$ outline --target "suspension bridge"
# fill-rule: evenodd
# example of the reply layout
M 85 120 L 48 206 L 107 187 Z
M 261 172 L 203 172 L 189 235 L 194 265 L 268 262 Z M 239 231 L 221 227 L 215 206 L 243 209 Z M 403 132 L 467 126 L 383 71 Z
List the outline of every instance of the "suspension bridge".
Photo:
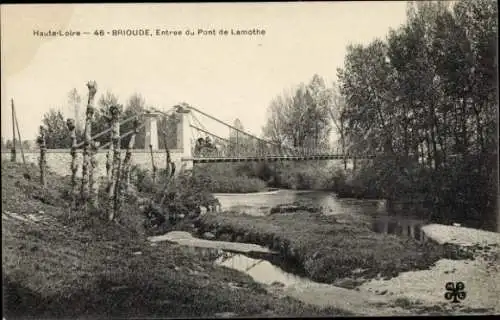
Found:
M 168 113 L 156 110 L 149 110 L 145 125 L 146 129 L 146 146 L 151 145 L 154 149 L 158 147 L 157 126 L 156 119 L 161 117 L 171 115 L 174 111 L 177 115 L 177 149 L 183 149 L 181 161 L 195 163 L 212 163 L 260 161 L 272 162 L 277 161 L 337 160 L 342 159 L 353 159 L 353 156 L 336 152 L 334 148 L 326 146 L 306 147 L 294 147 L 277 143 L 257 136 L 232 125 L 195 107 L 183 103 L 171 108 Z M 229 135 L 217 134 L 203 126 L 202 118 L 208 119 L 222 127 L 220 131 L 229 130 Z M 364 160 L 375 156 L 364 156 Z
M 304 147 L 300 148 L 274 142 L 255 135 L 228 123 L 195 107 L 183 103 L 166 110 L 147 109 L 143 114 L 135 114 L 119 121 L 120 126 L 133 121 L 135 129 L 125 132 L 119 132 L 121 141 L 133 135 L 136 131 L 144 129 L 145 135 L 144 147 L 129 150 L 133 155 L 134 163 L 144 167 L 155 167 L 154 163 L 174 163 L 177 168 L 192 169 L 194 164 L 201 163 L 259 162 L 298 161 L 364 159 L 374 158 L 374 156 L 359 157 L 340 153 L 329 146 Z M 111 126 L 103 131 L 93 134 L 90 140 L 98 158 L 108 154 L 110 150 L 111 139 L 105 143 L 99 144 L 96 139 L 111 134 Z M 47 161 L 55 168 L 59 168 L 61 163 L 71 162 L 69 149 L 53 149 L 47 151 Z M 167 131 L 175 132 L 175 147 L 169 139 L 168 148 L 164 150 L 159 148 L 159 135 L 163 138 L 167 147 Z M 175 123 L 169 122 L 168 126 L 175 126 L 175 130 L 166 130 L 173 128 L 159 127 L 159 122 L 164 127 L 166 118 L 175 119 Z M 24 161 L 36 161 L 36 157 L 29 156 L 25 159 L 21 144 L 21 152 Z M 206 128 L 209 122 L 219 125 L 219 130 Z M 85 141 L 75 142 L 74 147 L 80 151 Z M 11 158 L 15 159 L 15 148 L 11 152 Z M 314 141 L 307 141 L 307 145 L 315 146 Z M 136 121 L 139 117 L 144 119 L 140 122 Z M 16 116 L 13 112 L 13 124 Z M 101 161 L 107 161 L 104 157 Z M 18 131 L 19 141 L 21 139 Z

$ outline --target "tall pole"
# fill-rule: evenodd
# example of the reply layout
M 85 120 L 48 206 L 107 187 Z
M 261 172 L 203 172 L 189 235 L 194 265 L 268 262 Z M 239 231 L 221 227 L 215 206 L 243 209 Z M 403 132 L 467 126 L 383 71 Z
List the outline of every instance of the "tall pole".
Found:
M 71 210 L 75 210 L 77 205 L 78 192 L 77 181 L 77 172 L 78 168 L 77 159 L 77 149 L 76 122 L 72 119 L 67 119 L 67 126 L 70 133 L 70 137 L 72 142 L 71 147 L 71 155 L 72 159 L 70 168 L 72 173 L 71 177 L 72 201 Z
M 40 126 L 39 131 L 39 136 L 38 141 L 40 148 L 40 158 L 39 162 L 40 172 L 40 182 L 43 187 L 46 187 L 46 181 L 45 177 L 46 173 L 46 152 L 45 135 L 45 131 L 43 126 Z
M 21 154 L 22 156 L 23 164 L 26 165 L 25 156 L 24 158 L 24 153 L 22 145 L 22 141 L 20 133 L 19 125 L 18 124 L 17 117 L 14 109 L 14 116 L 17 132 L 20 145 Z
M 11 160 L 12 162 L 16 162 L 16 143 L 15 124 L 15 119 L 14 102 L 12 98 L 11 100 L 12 118 L 12 132 L 13 136 L 11 152 Z

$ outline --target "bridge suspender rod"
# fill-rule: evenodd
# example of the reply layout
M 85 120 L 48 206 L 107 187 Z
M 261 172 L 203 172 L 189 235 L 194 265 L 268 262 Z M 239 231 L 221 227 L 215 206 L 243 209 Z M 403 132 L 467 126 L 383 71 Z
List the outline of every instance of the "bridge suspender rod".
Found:
M 232 129 L 242 133 L 248 136 L 271 145 L 277 145 L 277 144 L 258 137 L 246 132 L 239 129 L 233 126 L 206 113 L 194 107 L 190 106 L 185 107 L 193 110 L 211 119 L 220 123 Z
M 136 130 L 132 130 L 124 134 L 119 138 L 122 139 L 126 137 L 131 135 Z M 99 149 L 103 149 L 107 147 L 112 143 L 110 142 L 108 142 L 98 148 Z M 143 124 L 139 126 L 138 125 L 137 130 L 143 129 L 142 128 L 146 125 L 144 124 Z
M 197 118 L 193 112 L 191 115 L 191 119 L 193 119 L 199 127 L 203 129 L 203 130 L 207 130 L 207 129 Z M 190 125 L 192 124 L 190 121 Z
M 241 130 L 235 127 L 204 112 L 192 106 L 189 105 L 185 107 L 188 108 L 199 113 L 232 129 L 242 133 L 257 140 L 266 144 L 267 144 L 275 146 L 282 147 L 293 152 L 299 151 L 295 148 L 287 146 L 281 146 L 278 144 L 271 141 L 260 138 Z
M 111 131 L 111 128 L 108 128 L 97 134 L 91 137 L 91 140 L 94 140 Z M 120 121 L 120 125 L 127 123 L 136 118 L 136 115 L 135 115 L 126 119 L 121 122 Z M 76 145 L 76 148 L 83 146 L 84 142 L 81 142 Z
M 197 127 L 193 125 L 190 125 L 190 127 L 191 127 L 202 132 L 206 134 L 208 134 L 224 141 L 229 142 L 229 140 L 225 138 L 223 138 L 219 136 L 209 132 L 203 129 Z

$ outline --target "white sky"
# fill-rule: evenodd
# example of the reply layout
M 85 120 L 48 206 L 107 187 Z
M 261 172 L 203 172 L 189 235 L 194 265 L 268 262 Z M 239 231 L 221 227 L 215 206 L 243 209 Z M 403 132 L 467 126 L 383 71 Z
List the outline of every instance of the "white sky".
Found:
M 86 98 L 86 81 L 95 80 L 98 86 L 97 98 L 108 90 L 116 94 L 123 105 L 134 92 L 141 93 L 149 104 L 165 110 L 182 100 L 231 124 L 236 117 L 241 120 L 245 129 L 259 135 L 266 118 L 266 110 L 272 98 L 286 89 L 310 80 L 315 72 L 330 82 L 335 80 L 337 66 L 341 68 L 348 43 L 368 43 L 376 37 L 384 38 L 391 27 L 395 28 L 404 23 L 406 3 L 389 1 L 367 2 L 351 2 L 283 3 L 268 3 L 156 4 L 129 4 L 107 5 L 100 4 L 56 5 L 1 5 L 1 18 L 2 80 L 1 84 L 2 136 L 11 138 L 10 98 L 14 99 L 23 140 L 35 138 L 43 113 L 54 107 L 67 108 L 67 94 L 74 87 Z M 97 37 L 92 34 L 75 38 L 40 38 L 33 35 L 33 30 L 76 30 L 92 32 L 97 29 L 110 31 L 114 28 L 140 28 L 177 30 L 258 28 L 266 31 L 266 36 L 142 37 Z M 212 128 L 210 120 L 200 119 L 208 128 Z M 228 135 L 227 130 L 218 133 Z M 65 116 L 74 116 L 65 111 Z

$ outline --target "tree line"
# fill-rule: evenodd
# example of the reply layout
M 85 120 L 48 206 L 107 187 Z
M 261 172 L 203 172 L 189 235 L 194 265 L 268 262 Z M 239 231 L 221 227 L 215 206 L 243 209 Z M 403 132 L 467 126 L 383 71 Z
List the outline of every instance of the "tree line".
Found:
M 358 166 L 349 172 L 351 184 L 361 190 L 370 188 L 379 197 L 398 199 L 422 199 L 433 206 L 434 218 L 441 221 L 473 220 L 478 225 L 493 226 L 497 210 L 498 135 L 496 130 L 498 106 L 497 3 L 491 0 L 466 1 L 462 0 L 453 3 L 432 1 L 410 2 L 407 8 L 407 22 L 396 29 L 391 29 L 385 39 L 376 39 L 367 45 L 348 45 L 343 67 L 337 69 L 337 82 L 327 87 L 317 74 L 308 85 L 302 84 L 292 91 L 279 95 L 269 104 L 267 125 L 263 128 L 265 136 L 279 143 L 295 146 L 315 145 L 327 142 L 328 133 L 334 128 L 338 137 L 337 145 L 341 151 L 361 158 L 365 155 L 378 155 L 374 160 L 357 162 Z

